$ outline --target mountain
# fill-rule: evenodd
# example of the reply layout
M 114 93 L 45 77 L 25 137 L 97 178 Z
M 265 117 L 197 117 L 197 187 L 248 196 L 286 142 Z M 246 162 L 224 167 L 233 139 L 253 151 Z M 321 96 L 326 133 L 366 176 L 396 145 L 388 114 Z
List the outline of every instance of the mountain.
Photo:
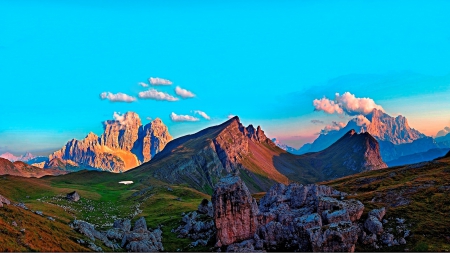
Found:
M 377 141 L 368 134 L 356 134 L 353 130 L 341 138 L 338 142 L 322 152 L 302 155 L 294 155 L 278 147 L 269 139 L 265 135 L 259 126 L 255 129 L 252 124 L 245 128 L 237 116 L 220 125 L 210 127 L 194 134 L 181 137 L 173 140 L 159 153 L 150 161 L 128 172 L 132 176 L 141 182 L 153 178 L 174 184 L 185 184 L 196 189 L 210 194 L 214 186 L 222 177 L 228 174 L 239 174 L 249 188 L 251 192 L 258 192 L 265 191 L 275 182 L 287 183 L 293 180 L 302 183 L 311 183 L 372 169 L 377 169 L 386 167 L 379 154 L 379 147 Z
M 412 164 L 421 162 L 430 161 L 437 158 L 445 156 L 450 150 L 449 148 L 434 148 L 427 151 L 413 154 L 402 156 L 394 160 L 387 162 L 387 163 L 389 167 L 396 166 L 404 165 L 408 164 Z
M 271 140 L 275 145 L 284 150 L 290 153 L 295 154 L 300 154 L 300 150 L 298 149 L 296 149 L 285 144 L 283 144 L 276 139 L 277 138 L 272 138 Z
M 8 152 L 7 153 L 1 154 L 0 157 L 1 158 L 7 159 L 12 162 L 19 161 L 27 162 L 35 158 L 32 154 L 28 152 L 21 156 L 18 156 L 18 157 Z
M 100 137 L 91 132 L 82 140 L 71 139 L 63 148 L 55 152 L 49 156 L 49 162 L 54 159 L 57 158 L 74 166 L 78 166 L 88 168 L 96 168 L 113 172 L 122 172 L 138 166 L 142 163 L 148 161 L 157 153 L 161 151 L 172 138 L 163 122 L 158 118 L 143 126 L 139 117 L 135 112 L 128 112 L 121 116 L 117 116 L 115 120 L 108 120 L 103 123 L 104 131 Z
M 21 161 L 12 162 L 4 158 L 0 158 L 0 175 L 5 175 L 7 174 L 16 176 L 29 177 L 42 177 L 48 175 L 61 175 L 69 173 L 67 172 L 52 168 L 48 169 L 44 169 L 29 165 Z
M 407 155 L 420 152 L 424 152 L 433 148 L 439 148 L 434 143 L 433 139 L 410 127 L 406 118 L 400 115 L 394 118 L 379 110 L 375 109 L 367 116 L 367 121 L 363 121 L 359 117 L 351 119 L 346 126 L 339 130 L 335 130 L 320 134 L 318 138 L 311 144 L 306 144 L 300 148 L 300 153 L 315 152 L 320 151 L 328 147 L 349 131 L 353 129 L 359 133 L 369 132 L 379 143 L 381 155 L 384 161 L 394 160 L 401 156 Z

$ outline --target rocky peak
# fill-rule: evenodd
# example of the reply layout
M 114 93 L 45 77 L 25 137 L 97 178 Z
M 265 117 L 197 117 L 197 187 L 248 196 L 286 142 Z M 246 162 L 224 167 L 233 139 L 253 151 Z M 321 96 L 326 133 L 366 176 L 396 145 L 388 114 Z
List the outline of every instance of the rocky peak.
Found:
M 115 116 L 115 120 L 108 120 L 104 122 L 104 132 L 101 137 L 101 144 L 107 146 L 111 148 L 120 149 L 124 150 L 129 151 L 133 148 L 134 143 L 138 138 L 139 129 L 142 124 L 140 118 L 136 113 L 132 112 L 128 112 L 123 115 Z

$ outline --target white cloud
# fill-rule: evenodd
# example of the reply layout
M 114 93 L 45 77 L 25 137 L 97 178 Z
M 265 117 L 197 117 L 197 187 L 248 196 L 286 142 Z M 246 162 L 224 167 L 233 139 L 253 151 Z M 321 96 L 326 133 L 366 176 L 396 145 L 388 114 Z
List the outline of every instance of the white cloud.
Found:
M 336 131 L 341 129 L 347 125 L 343 122 L 339 122 L 331 121 L 333 122 L 329 125 L 326 125 L 324 129 L 321 130 L 321 134 L 326 134 L 331 131 Z
M 147 120 L 152 121 L 152 118 L 150 117 L 146 117 Z
M 100 94 L 101 99 L 107 99 L 111 101 L 112 102 L 128 102 L 128 103 L 136 101 L 136 98 L 120 92 L 116 94 L 114 94 L 110 92 L 104 92 Z
M 333 101 L 326 98 L 319 99 L 317 99 L 313 100 L 313 104 L 315 108 L 316 111 L 321 111 L 321 110 L 329 114 L 337 113 L 342 114 L 343 112 L 342 108 L 337 104 Z
M 229 119 L 233 118 L 235 116 L 231 114 L 230 114 L 226 117 Z
M 139 82 L 138 84 L 143 87 L 148 87 L 149 85 L 148 84 L 143 82 Z
M 197 114 L 198 114 L 204 118 L 205 119 L 210 120 L 210 118 L 206 113 L 202 111 L 197 110 L 193 112 Z
M 445 127 L 444 129 L 439 131 L 436 136 L 436 137 L 440 137 L 445 136 L 450 133 L 450 127 Z
M 175 93 L 183 98 L 189 98 L 196 97 L 194 96 L 196 95 L 191 92 L 185 89 L 183 89 L 178 86 L 175 89 Z
M 163 100 L 168 101 L 175 101 L 179 100 L 179 99 L 167 93 L 162 92 L 158 91 L 155 89 L 151 89 L 146 91 L 140 92 L 138 93 L 139 98 L 146 99 Z
M 365 126 L 363 125 L 367 126 L 371 124 L 371 122 L 363 115 L 359 115 L 355 118 L 356 120 L 357 126 Z
M 376 104 L 373 99 L 367 98 L 357 98 L 352 94 L 346 91 L 343 95 L 339 95 L 339 93 L 336 93 L 335 97 L 335 101 L 339 104 L 348 115 L 356 115 L 361 114 L 366 115 L 370 113 L 375 109 L 379 110 L 384 111 L 382 107 L 381 106 Z
M 150 77 L 149 80 L 150 84 L 155 85 L 172 85 L 172 82 L 170 80 L 157 77 Z
M 342 114 L 344 113 L 351 116 L 356 115 L 366 115 L 370 113 L 375 109 L 379 110 L 384 111 L 382 107 L 376 104 L 373 99 L 369 98 L 358 98 L 354 95 L 349 92 L 345 92 L 345 93 L 341 95 L 338 93 L 335 94 L 335 99 L 331 100 L 326 98 L 312 100 L 316 111 L 323 111 L 326 113 L 331 114 L 335 113 Z
M 173 112 L 172 112 L 170 116 L 171 120 L 176 122 L 191 121 L 199 121 L 199 118 L 194 117 L 189 115 L 178 115 Z

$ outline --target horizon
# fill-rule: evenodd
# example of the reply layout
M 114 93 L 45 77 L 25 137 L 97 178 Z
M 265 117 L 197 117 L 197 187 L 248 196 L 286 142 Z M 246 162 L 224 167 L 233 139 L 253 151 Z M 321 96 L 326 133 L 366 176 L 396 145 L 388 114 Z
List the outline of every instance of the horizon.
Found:
M 292 1 L 279 3 L 261 2 L 255 7 L 254 1 L 234 2 L 202 2 L 169 4 L 162 1 L 124 3 L 116 1 L 106 5 L 99 1 L 82 1 L 78 3 L 63 3 L 51 1 L 7 1 L 0 2 L 0 26 L 5 28 L 0 39 L 0 77 L 3 81 L 0 105 L 3 110 L 0 128 L 0 152 L 44 154 L 58 150 L 70 139 L 82 139 L 90 132 L 101 135 L 103 122 L 128 111 L 138 112 L 144 126 L 151 119 L 159 118 L 168 126 L 170 134 L 175 138 L 224 122 L 229 115 L 238 115 L 244 125 L 260 125 L 270 139 L 277 138 L 280 142 L 296 148 L 315 139 L 320 132 L 337 126 L 358 115 L 367 116 L 367 109 L 380 107 L 392 117 L 402 115 L 408 119 L 409 126 L 432 137 L 450 124 L 450 21 L 447 17 L 450 3 L 443 1 L 430 1 L 425 5 L 418 1 L 362 3 Z

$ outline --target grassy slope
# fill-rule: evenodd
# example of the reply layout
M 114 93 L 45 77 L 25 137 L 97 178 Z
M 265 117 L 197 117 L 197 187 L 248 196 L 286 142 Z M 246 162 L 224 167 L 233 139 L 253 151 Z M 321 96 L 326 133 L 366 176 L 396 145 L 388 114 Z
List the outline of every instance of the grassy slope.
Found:
M 122 185 L 117 182 L 130 179 L 127 174 L 114 174 L 105 172 L 89 171 L 83 171 L 63 176 L 55 177 L 46 177 L 41 179 L 4 176 L 0 176 L 0 194 L 15 202 L 23 202 L 32 210 L 44 211 L 44 216 L 56 217 L 57 221 L 52 223 L 45 218 L 11 205 L 6 208 L 0 208 L 0 245 L 9 245 L 0 251 L 12 250 L 17 251 L 89 251 L 75 242 L 76 238 L 87 239 L 69 228 L 68 224 L 75 218 L 87 220 L 97 225 L 106 225 L 100 230 L 107 230 L 111 225 L 114 219 L 124 217 L 132 213 L 138 208 L 143 211 L 132 219 L 133 223 L 140 215 L 145 217 L 149 227 L 155 228 L 162 223 L 163 237 L 163 245 L 167 251 L 176 251 L 177 249 L 190 250 L 187 246 L 190 241 L 185 239 L 176 238 L 170 231 L 179 225 L 181 213 L 195 210 L 203 198 L 209 198 L 209 196 L 192 189 L 181 186 L 171 186 L 156 180 L 146 181 L 146 185 L 137 183 L 130 185 Z M 27 225 L 25 236 L 32 235 L 29 240 L 22 239 L 18 229 L 11 226 L 12 220 L 22 220 L 32 224 L 32 221 L 37 221 L 36 226 Z M 73 203 L 64 199 L 65 194 L 77 189 L 82 198 L 79 202 Z M 42 244 L 45 240 L 38 240 L 40 236 L 51 237 L 54 243 L 49 243 L 47 247 Z M 67 211 L 55 204 L 71 207 Z M 131 194 L 140 192 L 136 197 Z M 98 247 L 103 245 L 97 242 Z M 181 197 L 181 201 L 176 199 Z M 107 251 L 107 247 L 102 248 Z M 24 246 L 27 243 L 29 247 Z
M 400 167 L 395 167 L 387 169 L 362 173 L 323 183 L 332 186 L 339 190 L 356 195 L 350 197 L 361 200 L 366 206 L 365 214 L 372 209 L 384 206 L 388 208 L 386 218 L 395 217 L 405 218 L 407 224 L 411 225 L 412 236 L 406 240 L 408 245 L 390 249 L 394 251 L 402 251 L 406 248 L 413 251 L 450 251 L 450 158 L 445 158 L 432 162 Z M 362 248 L 358 250 L 372 250 Z

